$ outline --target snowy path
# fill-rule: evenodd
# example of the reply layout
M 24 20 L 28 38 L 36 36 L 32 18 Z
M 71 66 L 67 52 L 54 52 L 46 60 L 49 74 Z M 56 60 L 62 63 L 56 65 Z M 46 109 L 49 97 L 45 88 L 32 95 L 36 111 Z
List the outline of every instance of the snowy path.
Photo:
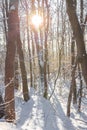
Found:
M 32 110 L 30 114 L 30 116 L 22 128 L 24 130 L 25 130 L 26 127 L 26 130 L 31 130 L 29 129 L 34 130 L 42 130 L 44 126 L 44 115 L 42 107 L 42 102 L 41 102 L 39 97 L 37 96 L 33 96 L 32 99 L 33 97 L 34 104 L 32 108 Z
M 71 119 L 68 119 L 65 115 L 62 107 L 59 101 L 54 94 L 53 101 L 52 105 L 49 101 L 45 99 L 41 96 L 39 94 L 39 96 L 35 93 L 33 93 L 31 97 L 30 101 L 26 102 L 28 103 L 23 102 L 23 99 L 19 97 L 17 97 L 16 102 L 16 106 L 17 120 L 17 124 L 15 125 L 9 125 L 11 124 L 1 122 L 2 126 L 2 128 L 0 124 L 0 130 L 30 130 L 76 130 L 74 126 L 72 124 L 70 120 Z
M 75 128 L 70 121 L 71 120 L 67 118 L 64 113 L 61 106 L 59 101 L 58 101 L 55 96 L 55 102 L 52 104 L 47 100 L 40 96 L 33 94 L 35 95 L 32 95 L 31 99 L 28 103 L 24 103 L 22 107 L 21 114 L 19 114 L 20 116 L 20 120 L 19 118 L 18 125 L 17 124 L 16 129 L 21 130 L 75 130 Z

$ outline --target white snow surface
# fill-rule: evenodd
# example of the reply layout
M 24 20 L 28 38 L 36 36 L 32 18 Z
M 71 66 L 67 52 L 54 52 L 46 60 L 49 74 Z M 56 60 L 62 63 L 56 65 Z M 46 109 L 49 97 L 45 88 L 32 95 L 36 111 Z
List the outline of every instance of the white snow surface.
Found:
M 31 98 L 30 99 L 28 102 L 24 102 L 21 96 L 19 95 L 22 95 L 20 91 L 16 92 L 15 97 L 16 103 L 16 119 L 15 123 L 8 123 L 3 119 L 0 120 L 0 130 L 87 130 L 87 124 L 79 120 L 77 120 L 82 116 L 78 114 L 77 115 L 75 111 L 74 114 L 71 114 L 71 118 L 68 118 L 66 115 L 66 98 L 62 97 L 63 96 L 58 96 L 56 95 L 57 91 L 55 91 L 55 92 L 51 100 L 52 101 L 47 100 L 44 98 L 33 89 L 30 89 Z M 84 119 L 82 118 L 83 121 L 85 119 L 86 122 L 87 118 L 85 114 L 85 118 Z M 86 108 L 86 113 L 87 115 L 87 110 Z M 74 111 L 74 108 L 71 109 Z M 76 121 L 75 118 L 77 118 L 77 119 Z M 84 115 L 83 113 L 82 115 Z

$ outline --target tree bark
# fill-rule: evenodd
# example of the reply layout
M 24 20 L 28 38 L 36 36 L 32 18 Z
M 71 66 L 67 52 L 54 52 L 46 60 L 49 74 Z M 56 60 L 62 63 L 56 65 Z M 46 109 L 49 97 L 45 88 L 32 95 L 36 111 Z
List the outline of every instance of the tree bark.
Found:
M 21 71 L 22 78 L 23 92 L 23 96 L 25 101 L 28 101 L 30 97 L 29 96 L 28 88 L 27 77 L 26 68 L 25 67 L 24 56 L 22 48 L 22 45 L 20 37 L 20 23 L 18 14 L 18 10 L 19 0 L 11 0 L 10 6 L 12 7 L 14 5 L 16 9 L 16 12 L 14 17 L 16 18 L 15 21 L 13 17 L 13 21 L 14 20 L 17 27 L 16 30 L 16 35 L 15 33 L 16 37 L 16 40 L 17 48 L 19 56 L 19 59 Z
M 19 85 L 19 80 L 18 76 L 19 78 L 18 65 L 18 54 L 16 50 L 15 59 L 14 72 L 14 83 L 15 89 L 17 89 L 18 91 Z M 16 48 L 17 48 L 17 47 L 16 46 Z
M 81 106 L 82 94 L 82 88 L 83 84 L 82 80 L 81 69 L 80 65 L 78 64 L 79 77 L 80 81 L 79 96 L 78 103 L 78 109 L 79 113 L 81 110 Z
M 77 55 L 78 59 L 77 59 L 80 64 L 81 62 L 82 72 L 83 76 L 86 83 L 87 85 L 87 70 L 86 72 L 87 68 L 87 56 L 86 52 L 84 39 L 83 34 L 83 32 L 79 23 L 76 13 L 74 4 L 73 0 L 66 0 L 67 7 L 67 11 L 69 18 L 72 28 L 76 41 L 77 49 Z
M 28 47 L 29 55 L 29 59 L 31 59 L 29 62 L 30 64 L 29 63 L 30 71 L 30 87 L 33 87 L 33 78 L 32 69 L 33 71 L 32 67 L 32 63 L 31 55 L 32 55 L 30 46 L 30 42 L 29 31 L 30 31 L 29 28 L 29 21 L 27 16 L 27 37 Z M 28 11 L 28 7 L 26 2 L 26 15 L 29 16 Z
M 5 117 L 6 121 L 13 122 L 15 119 L 15 109 L 14 92 L 14 66 L 15 58 L 16 44 L 17 44 L 20 60 L 21 71 L 22 73 L 23 89 L 24 100 L 27 101 L 29 98 L 28 92 L 27 77 L 25 68 L 24 59 L 21 43 L 20 36 L 19 24 L 18 11 L 18 0 L 10 0 L 9 3 L 10 7 L 9 5 L 9 11 L 7 12 L 8 14 L 8 22 L 7 20 L 8 27 L 8 31 L 7 48 L 5 64 L 5 86 L 6 84 L 5 93 Z
M 6 54 L 5 67 L 5 85 L 7 85 L 6 89 L 5 90 L 5 104 L 6 102 L 5 111 L 5 118 L 7 121 L 11 121 L 11 123 L 14 119 L 15 121 L 15 109 L 14 94 L 14 85 L 13 81 L 14 77 L 14 67 L 15 51 L 15 47 L 16 49 L 15 42 L 15 38 L 16 40 L 15 34 L 16 30 L 15 17 L 14 18 L 15 14 L 15 11 L 11 10 L 13 11 L 9 11 L 8 18 L 8 37 L 7 50 Z
M 75 65 L 75 59 L 76 61 L 75 52 L 75 40 L 73 35 L 72 39 L 71 48 L 71 63 L 72 67 L 71 65 L 72 69 L 71 67 L 72 70 Z M 73 93 L 73 104 L 76 104 L 77 102 L 77 92 L 76 85 L 75 72 L 73 72 L 75 73 L 70 75 L 73 76 L 72 79 Z
M 75 65 L 72 69 L 71 78 L 72 76 L 71 83 L 68 99 L 67 106 L 67 115 L 69 118 L 70 114 L 70 108 L 72 99 L 73 89 L 73 85 L 75 84 L 73 84 L 75 81 L 74 77 L 75 75 L 76 68 L 77 64 L 77 60 L 75 64 Z
M 22 78 L 23 90 L 23 96 L 25 101 L 28 101 L 30 98 L 28 90 L 27 76 L 27 75 L 25 67 L 24 58 L 22 47 L 22 44 L 20 39 L 20 35 L 18 35 L 17 40 L 17 45 L 19 57 L 20 65 Z

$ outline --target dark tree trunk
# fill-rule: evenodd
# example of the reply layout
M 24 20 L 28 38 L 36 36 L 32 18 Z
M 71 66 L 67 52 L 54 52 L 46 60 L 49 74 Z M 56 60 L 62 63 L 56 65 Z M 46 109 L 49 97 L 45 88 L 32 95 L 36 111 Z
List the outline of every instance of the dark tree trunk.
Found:
M 72 91 L 73 93 L 72 88 L 73 90 L 72 86 L 73 87 L 71 83 L 69 94 L 67 104 L 67 116 L 70 117 L 70 109 L 72 97 Z
M 26 69 L 25 68 L 24 57 L 22 48 L 22 44 L 20 39 L 20 35 L 18 35 L 17 40 L 17 44 L 19 56 L 20 65 L 22 78 L 23 90 L 23 96 L 25 101 L 28 101 L 30 99 L 28 89 L 27 76 Z
M 67 115 L 69 118 L 70 114 L 70 109 L 72 97 L 73 91 L 73 87 L 75 80 L 74 78 L 77 64 L 77 60 L 75 64 L 75 65 L 72 69 L 71 78 L 72 76 L 71 83 L 68 99 L 67 106 Z
M 75 59 L 76 61 L 75 52 L 75 40 L 73 35 L 72 39 L 71 48 L 71 63 L 72 67 L 71 65 L 72 69 L 71 67 L 72 70 L 75 65 Z M 72 81 L 73 93 L 73 104 L 76 104 L 77 102 L 77 94 L 76 85 L 75 72 L 74 73 L 70 75 L 74 76 L 72 77 Z
M 7 85 L 6 89 L 5 90 L 5 101 L 6 105 L 5 108 L 5 112 L 6 116 L 5 117 L 7 121 L 11 121 L 15 120 L 15 109 L 14 94 L 14 85 L 13 81 L 14 77 L 14 67 L 15 51 L 15 47 L 16 49 L 15 43 L 15 39 L 16 39 L 15 35 L 16 31 L 16 27 L 15 20 L 16 20 L 15 15 L 15 11 L 11 10 L 10 9 L 8 16 L 8 37 L 7 50 L 6 54 L 5 67 L 5 85 Z
M 44 58 L 45 56 L 44 61 L 44 96 L 47 100 L 48 94 L 48 90 L 47 77 L 47 68 L 49 70 L 48 66 L 49 67 L 47 64 L 48 60 L 48 48 L 47 43 L 48 37 L 49 23 L 49 9 L 48 0 L 45 0 L 46 7 L 47 15 L 47 25 L 45 31 L 45 44 L 44 42 L 45 46 L 45 54 Z M 49 76 L 49 73 L 48 74 Z
M 32 61 L 33 63 L 33 68 L 32 66 L 33 70 L 32 68 L 33 74 L 33 78 L 32 76 L 33 80 L 33 86 L 36 90 L 37 87 L 35 81 L 36 83 L 36 72 L 35 68 L 36 64 L 35 62 L 35 58 L 34 57 Z M 33 36 L 32 32 L 31 31 L 32 43 L 32 56 L 35 56 L 35 46 Z
M 18 65 L 18 55 L 16 50 L 15 58 L 14 71 L 14 83 L 15 89 L 17 89 L 18 91 L 19 85 L 19 81 L 18 76 L 19 78 Z
M 82 25 L 83 21 L 83 0 L 80 0 L 80 22 Z
M 29 31 L 29 21 L 27 16 L 27 37 L 28 45 L 29 57 L 30 60 L 29 61 L 30 65 L 29 63 L 30 69 L 30 87 L 33 87 L 33 81 L 32 68 L 32 64 L 31 53 L 30 44 Z M 28 11 L 28 6 L 26 5 L 27 10 L 26 11 L 26 15 L 29 16 Z
M 81 69 L 80 65 L 78 63 L 78 69 L 80 82 L 79 95 L 78 105 L 78 109 L 79 113 L 81 110 L 81 106 L 82 94 L 82 87 L 83 83 L 82 82 Z
M 27 77 L 26 68 L 25 67 L 24 56 L 22 48 L 22 45 L 20 37 L 20 23 L 18 14 L 18 10 L 19 0 L 14 0 L 16 1 L 12 0 L 11 5 L 11 6 L 15 5 L 16 9 L 16 12 L 14 17 L 16 18 L 15 21 L 13 17 L 13 21 L 14 20 L 17 27 L 16 30 L 16 35 L 15 33 L 16 37 L 16 44 L 19 56 L 20 65 L 22 78 L 23 90 L 23 96 L 25 101 L 28 101 L 30 97 L 29 96 L 28 88 Z
M 73 0 L 66 0 L 67 6 L 67 11 L 69 18 L 72 28 L 76 41 L 77 49 L 77 53 L 78 59 L 77 57 L 78 62 L 80 62 L 81 63 L 82 71 L 83 76 L 86 83 L 87 85 L 87 70 L 86 72 L 87 68 L 87 56 L 85 48 L 85 44 L 83 34 L 83 32 L 80 25 L 76 14 L 75 7 L 72 5 L 74 5 Z
M 0 118 L 2 118 L 5 114 L 4 108 L 5 109 L 4 103 L 1 92 L 0 93 Z
M 5 93 L 5 119 L 8 121 L 13 122 L 15 119 L 15 109 L 14 92 L 14 68 L 15 56 L 16 44 L 17 44 L 20 60 L 21 64 L 20 62 L 21 67 L 23 83 L 23 91 L 24 99 L 26 102 L 29 98 L 28 92 L 27 79 L 25 68 L 23 52 L 22 50 L 20 36 L 19 24 L 18 11 L 18 0 L 10 0 L 8 15 L 8 22 L 7 20 L 8 26 L 8 31 L 7 48 L 5 64 L 5 86 L 6 84 Z
M 47 77 L 47 59 L 48 55 L 47 44 L 47 33 L 45 33 L 45 50 L 44 63 L 44 96 L 47 100 L 48 94 L 48 90 Z

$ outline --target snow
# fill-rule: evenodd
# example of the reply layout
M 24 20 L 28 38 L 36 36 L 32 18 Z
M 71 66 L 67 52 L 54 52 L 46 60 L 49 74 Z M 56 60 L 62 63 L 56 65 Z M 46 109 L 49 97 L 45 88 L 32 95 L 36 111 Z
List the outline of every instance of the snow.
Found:
M 10 8 L 10 11 L 13 10 L 17 9 L 16 8 L 13 4 Z
M 77 119 L 85 120 L 83 119 L 87 120 L 87 108 L 83 111 L 85 111 L 85 115 L 84 113 L 80 114 L 75 111 L 74 107 L 73 106 L 72 110 L 74 113 L 73 115 L 71 112 L 71 118 L 68 118 L 66 115 L 66 101 L 67 97 L 66 95 L 58 96 L 58 90 L 54 92 L 54 94 L 51 99 L 50 101 L 44 98 L 36 91 L 32 88 L 30 90 L 31 98 L 28 102 L 24 102 L 22 96 L 20 95 L 22 95 L 21 91 L 16 91 L 15 97 L 16 103 L 16 120 L 14 124 L 12 123 L 8 123 L 3 119 L 0 120 L 0 130 L 87 130 L 87 124 Z

